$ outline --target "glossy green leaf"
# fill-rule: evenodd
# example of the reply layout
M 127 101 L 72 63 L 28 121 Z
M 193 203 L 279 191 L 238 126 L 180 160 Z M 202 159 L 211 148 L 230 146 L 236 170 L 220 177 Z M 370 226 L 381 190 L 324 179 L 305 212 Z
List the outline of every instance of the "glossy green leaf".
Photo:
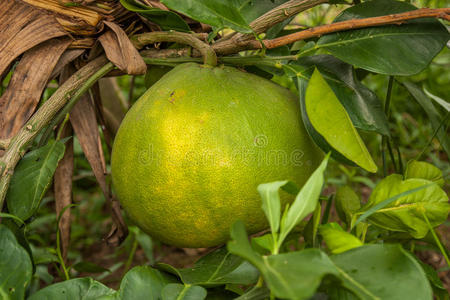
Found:
M 144 252 L 150 264 L 154 264 L 153 247 L 153 242 L 150 236 L 139 230 L 139 231 L 136 236 L 136 241 L 137 239 L 138 243 Z
M 251 243 L 252 247 L 253 248 L 257 251 L 262 254 L 266 254 L 268 252 L 270 253 L 273 249 L 274 241 L 273 243 L 273 238 L 272 234 L 269 233 L 262 236 L 254 237 L 251 239 Z
M 140 267 L 135 267 L 126 273 L 121 282 L 119 291 L 117 293 L 117 298 L 122 300 L 135 299 L 159 299 L 165 285 L 175 282 L 174 280 L 157 270 L 147 266 L 138 266 Z
M 379 244 L 377 245 L 367 245 L 353 249 L 337 255 L 331 256 L 331 259 L 335 264 L 342 275 L 343 286 L 349 289 L 362 299 L 381 299 L 398 300 L 411 299 L 432 300 L 432 292 L 427 279 L 422 269 L 415 259 L 398 245 Z
M 177 269 L 167 264 L 163 264 L 161 263 L 156 265 L 157 268 L 173 274 L 179 277 L 184 284 L 208 286 L 214 286 L 231 283 L 236 284 L 242 284 L 246 285 L 256 282 L 259 275 L 257 270 L 253 266 L 246 262 L 240 257 L 229 253 L 226 248 L 221 248 L 199 259 L 192 268 Z
M 270 295 L 270 290 L 265 287 L 256 287 L 256 286 L 247 291 L 242 295 L 234 299 L 235 300 L 265 300 L 269 299 Z
M 316 247 L 317 245 L 317 234 L 321 220 L 322 209 L 321 206 L 320 202 L 318 202 L 312 216 L 307 223 L 303 231 L 303 235 L 306 243 L 309 246 Z
M 450 208 L 447 194 L 436 184 L 424 179 L 414 178 L 403 180 L 402 175 L 394 174 L 383 179 L 376 187 L 373 191 L 366 205 L 358 212 L 362 214 L 389 198 L 423 186 L 428 186 L 416 192 L 400 197 L 382 208 L 377 210 L 367 218 L 373 224 L 379 227 L 394 231 L 407 232 L 415 238 L 421 239 L 428 233 L 429 229 L 423 215 L 424 212 L 434 228 L 446 221 Z
M 449 34 L 446 28 L 437 20 L 431 18 L 412 20 L 402 25 L 390 25 L 343 31 L 323 36 L 318 40 L 316 48 L 325 48 L 335 56 L 348 63 L 373 72 L 392 75 L 411 75 L 419 72 L 424 69 L 446 44 L 449 38 Z M 390 0 L 378 0 L 374 1 L 366 1 L 347 9 L 333 21 L 337 22 L 352 19 L 372 17 L 404 12 L 416 9 L 413 5 L 403 2 Z
M 248 261 L 255 266 L 260 270 L 261 270 L 263 263 L 262 257 L 256 252 L 252 248 L 248 238 L 244 223 L 240 220 L 235 222 L 232 226 L 230 233 L 231 239 L 227 244 L 227 248 L 230 253 L 237 255 L 243 258 Z
M 348 186 L 343 186 L 338 188 L 335 198 L 335 204 L 336 210 L 340 219 L 348 225 L 350 225 L 353 216 L 361 207 L 361 202 L 359 197 L 353 190 L 353 189 Z
M 448 112 L 450 112 L 450 103 L 439 97 L 435 95 L 430 92 L 425 88 L 423 88 L 424 93 L 430 98 L 440 105 L 442 107 Z
M 114 295 L 115 291 L 107 287 L 101 283 L 90 278 L 77 278 L 69 280 L 50 285 L 40 290 L 29 297 L 28 300 L 43 300 L 41 299 L 52 300 L 68 299 L 75 300 L 98 300 L 100 297 Z
M 25 155 L 23 159 L 18 164 L 13 175 L 9 188 L 7 196 L 7 203 L 9 212 L 24 220 L 26 220 L 34 214 L 38 208 L 41 200 L 50 184 L 58 163 L 64 154 L 65 149 L 64 140 L 51 141 L 45 146 L 32 151 Z
M 261 271 L 270 289 L 276 297 L 291 299 L 308 299 L 313 296 L 316 290 L 319 286 L 324 276 L 329 275 L 333 275 L 338 276 L 339 272 L 330 259 L 326 254 L 317 249 L 308 249 L 301 251 L 263 257 L 265 269 Z
M 284 65 L 284 69 L 289 76 L 296 77 L 299 75 L 309 80 L 313 72 L 315 67 L 319 70 L 321 74 L 347 112 L 354 126 L 360 129 L 377 132 L 384 135 L 389 135 L 389 129 L 387 119 L 382 107 L 380 99 L 369 89 L 356 79 L 354 70 L 352 66 L 330 55 L 315 55 L 303 57 L 296 61 L 290 62 L 289 65 Z M 301 90 L 301 94 L 305 92 Z
M 324 175 L 329 159 L 329 153 L 309 178 L 300 191 L 286 213 L 281 220 L 280 235 L 278 241 L 278 249 L 286 237 L 296 225 L 298 225 L 306 216 L 314 211 L 317 205 L 319 197 L 323 187 L 324 181 Z
M 262 256 L 253 251 L 248 240 L 244 225 L 240 220 L 233 225 L 231 232 L 231 236 L 232 240 L 227 244 L 229 251 L 248 260 L 258 268 L 263 276 L 265 281 L 272 292 L 276 297 L 292 299 L 307 299 L 312 296 L 320 284 L 322 278 L 328 274 L 338 275 L 338 271 L 334 266 L 329 258 L 324 253 L 317 249 L 309 249 L 299 252 L 292 252 L 284 254 L 266 256 Z
M 236 31 L 246 33 L 251 33 L 252 31 L 250 27 L 241 14 L 239 10 L 239 2 L 236 0 L 227 0 L 223 1 L 217 0 L 186 0 L 182 1 L 172 0 L 162 0 L 161 2 L 171 9 L 181 13 L 193 19 L 217 28 L 221 28 L 228 27 Z
M 433 165 L 429 163 L 421 161 L 412 160 L 408 162 L 406 169 L 404 177 L 405 179 L 414 178 L 419 178 L 428 180 L 434 182 L 436 182 L 439 186 L 443 187 L 445 182 L 443 178 L 443 174 L 441 170 Z
M 270 225 L 271 230 L 273 233 L 277 233 L 279 228 L 280 223 L 281 211 L 281 202 L 279 194 L 279 189 L 287 183 L 287 181 L 275 181 L 275 182 L 260 184 L 257 188 L 262 200 L 262 208 Z
M 138 2 L 134 0 L 120 0 L 120 2 L 126 9 L 137 13 L 141 15 L 150 21 L 155 23 L 160 26 L 162 30 L 172 30 L 186 32 L 190 31 L 190 29 L 186 22 L 177 14 L 171 11 L 165 10 L 158 8 L 148 6 Z
M 428 117 L 431 123 L 432 127 L 434 131 L 438 130 L 437 137 L 448 157 L 450 157 L 450 140 L 445 129 L 445 126 L 440 126 L 443 118 L 439 112 L 427 96 L 423 92 L 418 86 L 413 83 L 409 82 L 402 82 L 403 85 L 424 110 Z
M 420 265 L 425 273 L 430 283 L 434 289 L 436 289 L 446 291 L 446 290 L 437 272 L 433 267 L 426 263 L 425 263 L 415 256 L 413 256 Z
M 349 250 L 355 248 L 362 246 L 364 244 L 360 240 L 353 235 L 345 231 L 341 228 L 339 224 L 332 222 L 334 223 L 329 223 L 321 226 L 319 230 L 329 250 L 334 254 L 338 254 Z
M 333 91 L 316 68 L 309 81 L 304 98 L 304 106 L 307 118 L 303 120 L 311 125 L 306 127 L 314 139 L 314 134 L 311 134 L 311 128 L 319 134 L 329 146 L 338 152 L 348 160 L 373 173 L 377 171 L 377 167 L 374 162 L 364 143 L 352 123 L 348 114 L 337 98 Z M 325 151 L 329 151 L 329 149 L 324 149 L 320 142 L 317 144 Z
M 24 299 L 25 291 L 31 280 L 32 272 L 32 263 L 29 255 L 25 249 L 18 243 L 13 233 L 4 225 L 0 224 L 0 298 L 3 299 L 19 300 Z
M 97 273 L 110 272 L 110 270 L 95 264 L 90 262 L 82 261 L 83 262 L 79 262 L 73 265 L 73 269 L 77 270 L 78 272 L 82 272 Z
M 207 292 L 203 287 L 198 286 L 184 285 L 176 283 L 172 283 L 165 286 L 162 291 L 162 300 L 202 300 L 206 298 Z

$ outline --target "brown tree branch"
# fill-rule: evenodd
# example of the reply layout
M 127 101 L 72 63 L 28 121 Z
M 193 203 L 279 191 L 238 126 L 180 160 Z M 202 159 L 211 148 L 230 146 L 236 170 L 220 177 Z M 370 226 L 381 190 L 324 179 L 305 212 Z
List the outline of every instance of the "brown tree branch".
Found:
M 193 34 L 178 32 L 166 31 L 168 32 L 160 31 L 156 31 L 140 34 L 134 35 L 131 39 L 135 46 L 140 49 L 147 44 L 158 42 L 175 42 L 189 45 L 196 49 L 200 52 L 204 59 L 204 63 L 208 65 L 215 66 L 217 65 L 217 58 L 216 54 L 212 48 L 208 44 L 204 42 L 199 39 Z
M 360 19 L 354 19 L 315 27 L 270 40 L 263 40 L 265 47 L 270 49 L 293 43 L 294 42 L 314 37 L 319 37 L 326 34 L 342 31 L 355 29 L 393 24 L 400 25 L 409 20 L 421 18 L 440 18 L 446 20 L 450 20 L 450 8 L 432 9 L 424 8 L 406 12 L 383 16 Z M 247 49 L 258 49 L 262 47 L 261 42 L 253 40 L 247 43 Z
M 291 0 L 267 12 L 250 23 L 250 26 L 255 33 L 259 34 L 279 23 L 304 11 L 313 7 L 329 2 L 329 0 Z M 244 50 L 248 47 L 248 42 L 254 39 L 254 34 L 248 34 L 236 33 L 230 38 L 226 37 L 217 41 L 213 46 L 213 48 L 218 55 L 223 55 L 232 54 Z

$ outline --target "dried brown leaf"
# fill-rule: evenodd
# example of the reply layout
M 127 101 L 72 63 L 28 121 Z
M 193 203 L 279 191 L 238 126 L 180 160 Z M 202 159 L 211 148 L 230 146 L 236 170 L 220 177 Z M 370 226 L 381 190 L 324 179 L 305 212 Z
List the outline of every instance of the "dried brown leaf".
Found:
M 0 0 L 0 7 L 0 78 L 15 59 L 24 52 L 45 41 L 59 36 L 67 35 L 67 33 L 59 24 L 54 17 L 19 1 L 9 0 Z
M 100 96 L 100 91 L 99 82 L 96 82 L 91 89 L 94 105 L 96 114 L 103 133 L 104 138 L 109 151 L 111 151 L 112 148 L 113 138 L 114 135 L 106 125 L 106 123 L 103 111 L 104 111 Z
M 11 80 L 6 91 L 0 98 L 0 139 L 8 138 L 12 136 L 22 127 L 32 114 L 38 104 L 43 91 L 58 60 L 64 51 L 72 41 L 68 38 L 63 38 L 59 39 L 54 39 L 46 41 L 27 51 L 22 58 L 14 72 Z
M 54 177 L 54 191 L 56 214 L 58 216 L 60 215 L 63 209 L 72 203 L 72 179 L 74 167 L 74 163 L 73 140 L 71 139 L 66 142 L 66 149 L 63 157 L 59 162 Z M 70 241 L 71 215 L 70 207 L 63 212 L 59 224 L 59 228 L 61 236 L 61 246 L 63 259 L 66 260 L 68 250 Z M 72 136 L 72 127 L 68 122 L 62 132 L 62 137 Z
M 41 8 L 46 10 L 57 16 L 57 21 L 63 26 L 65 30 L 78 35 L 88 35 L 95 34 L 98 30 L 98 28 L 103 17 L 95 11 L 86 7 L 80 6 L 72 6 L 62 5 L 59 0 L 22 0 L 33 6 Z
M 105 124 L 110 131 L 115 135 L 126 112 L 128 108 L 128 104 L 121 92 L 120 88 L 117 83 L 116 78 L 104 78 L 99 81 L 100 91 L 100 96 L 103 109 L 103 113 L 105 120 Z
M 104 194 L 106 199 L 110 199 L 108 188 L 106 182 L 106 165 L 98 128 L 94 107 L 90 98 L 89 94 L 85 94 L 75 105 L 71 111 L 70 118 L 73 128 L 85 155 L 91 166 L 95 176 Z
M 118 25 L 114 23 L 105 21 L 104 23 L 111 29 L 98 38 L 103 47 L 109 60 L 115 64 L 120 70 L 124 71 L 128 74 L 135 75 L 145 74 L 147 68 L 144 61 L 137 50 L 131 42 L 122 28 Z
M 85 49 L 67 49 L 61 56 L 55 66 L 50 77 L 51 78 L 53 78 L 59 74 L 62 70 L 65 67 L 71 62 L 84 53 Z

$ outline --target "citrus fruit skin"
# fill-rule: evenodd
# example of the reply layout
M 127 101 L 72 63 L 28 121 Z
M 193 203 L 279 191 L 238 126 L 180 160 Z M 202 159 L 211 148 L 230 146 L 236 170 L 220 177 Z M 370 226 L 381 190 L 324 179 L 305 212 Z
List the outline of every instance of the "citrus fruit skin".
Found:
M 256 187 L 261 183 L 288 179 L 302 186 L 321 161 L 322 154 L 310 139 L 303 126 L 297 97 L 286 89 L 266 79 L 229 67 L 210 67 L 193 63 L 187 63 L 178 66 L 165 75 L 144 94 L 127 113 L 115 138 L 112 154 L 112 174 L 113 184 L 121 204 L 131 219 L 144 231 L 162 242 L 180 247 L 208 247 L 227 242 L 231 225 L 240 218 L 250 233 L 261 231 L 268 226 L 261 207 L 261 200 Z M 283 196 L 283 202 L 293 200 Z

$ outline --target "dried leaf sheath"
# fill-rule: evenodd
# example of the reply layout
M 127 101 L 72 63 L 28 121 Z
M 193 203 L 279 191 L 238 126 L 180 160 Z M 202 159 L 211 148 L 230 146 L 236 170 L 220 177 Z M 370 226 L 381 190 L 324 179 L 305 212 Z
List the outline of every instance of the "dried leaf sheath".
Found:
M 0 98 L 0 139 L 9 138 L 15 135 L 30 117 L 39 103 L 42 93 L 59 58 L 72 41 L 68 38 L 63 38 L 59 39 L 53 39 L 45 42 L 27 51 L 19 63 L 13 74 L 12 79 L 6 91 Z
M 36 9 L 19 1 L 9 0 L 2 0 L 0 4 L 0 78 L 16 58 L 27 50 L 47 40 L 65 35 L 67 35 L 67 33 L 56 20 L 54 16 L 47 14 L 41 10 Z

